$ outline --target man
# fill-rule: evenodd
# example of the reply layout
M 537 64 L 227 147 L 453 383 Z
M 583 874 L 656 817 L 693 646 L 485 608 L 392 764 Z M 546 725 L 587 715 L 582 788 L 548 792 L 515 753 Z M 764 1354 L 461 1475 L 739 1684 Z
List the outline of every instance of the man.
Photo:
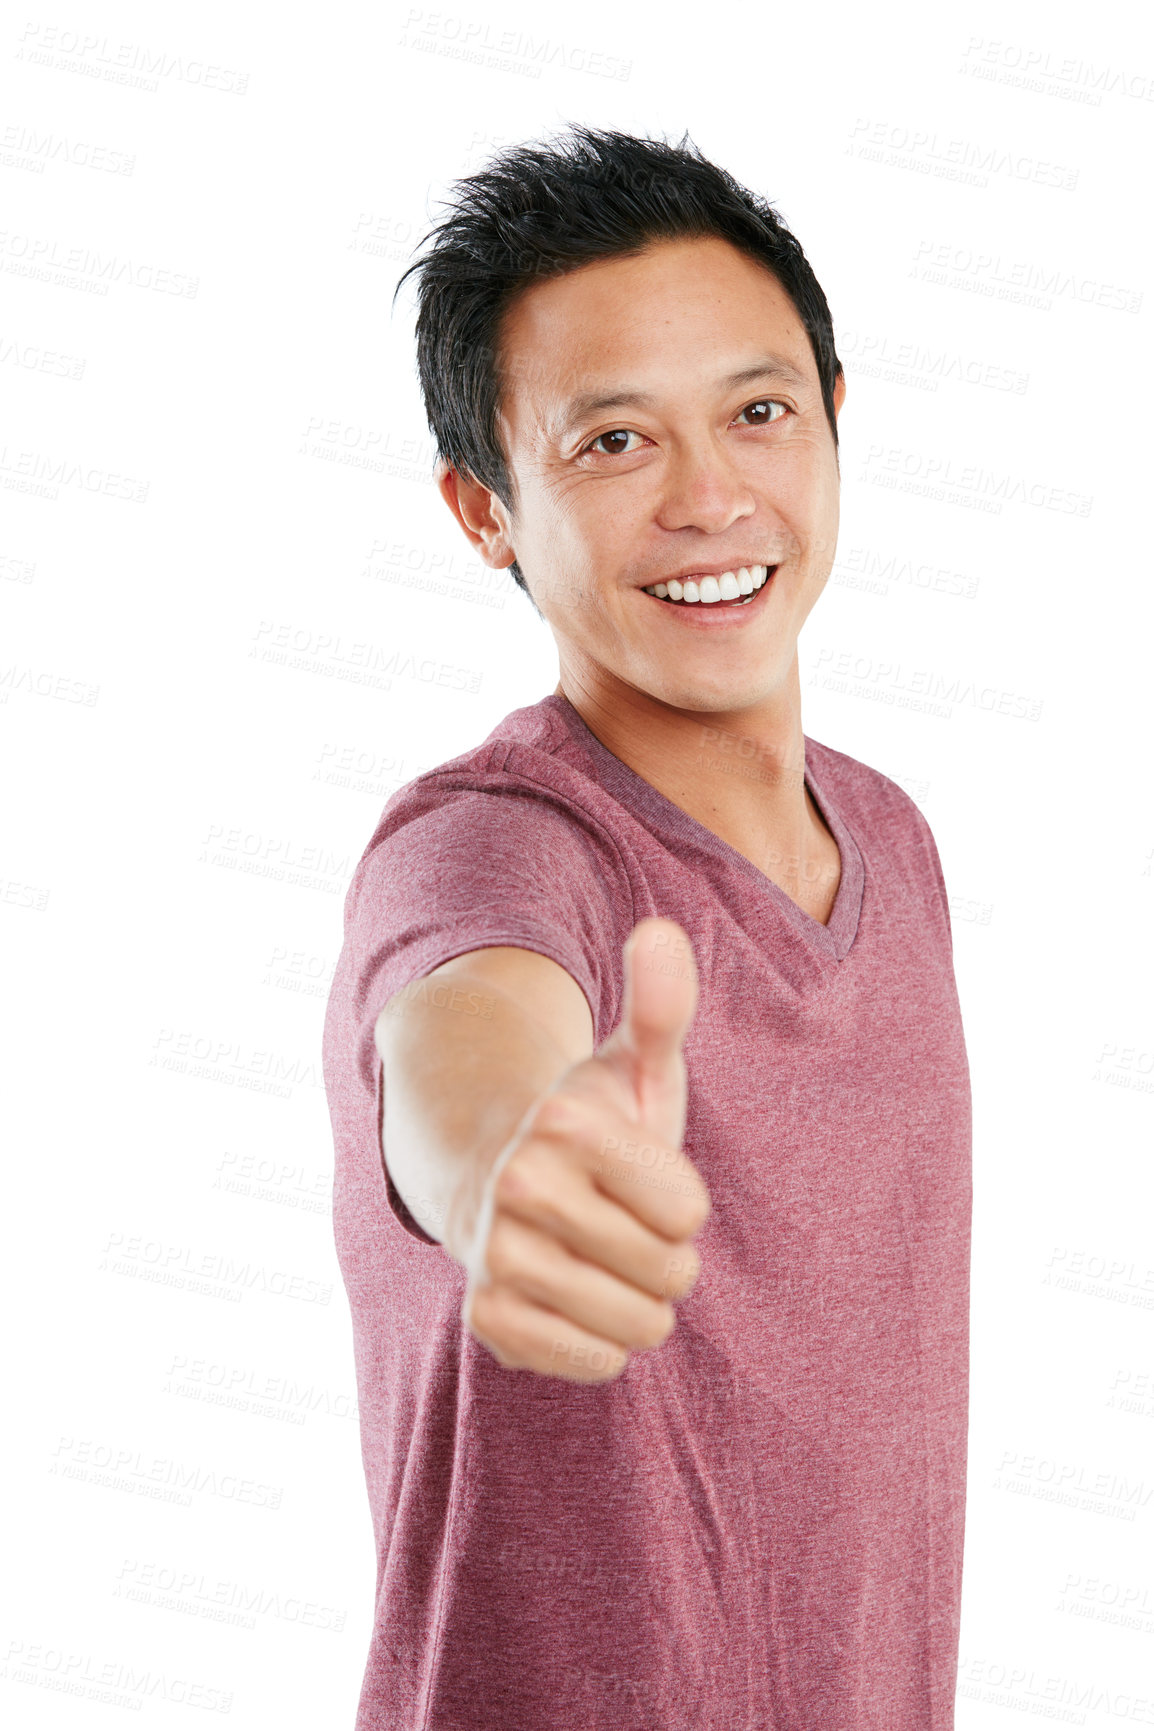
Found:
M 464 183 L 420 265 L 419 361 L 444 498 L 482 560 L 512 571 L 555 633 L 561 674 L 555 691 L 391 798 L 352 882 L 324 1041 L 336 1149 L 335 1230 L 354 1320 L 365 1461 L 379 1560 L 375 1625 L 357 1725 L 367 1731 L 947 1731 L 953 1724 L 965 1487 L 970 1166 L 969 1088 L 944 885 L 930 829 L 909 798 L 881 774 L 803 735 L 796 638 L 831 569 L 838 519 L 837 416 L 846 393 L 826 301 L 799 246 L 772 210 L 692 149 L 576 127 L 551 146 L 512 149 Z

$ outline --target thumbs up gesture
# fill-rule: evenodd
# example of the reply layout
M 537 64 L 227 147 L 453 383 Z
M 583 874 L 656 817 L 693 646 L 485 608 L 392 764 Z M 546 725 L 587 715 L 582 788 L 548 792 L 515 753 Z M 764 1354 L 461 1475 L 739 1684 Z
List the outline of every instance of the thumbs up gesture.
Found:
M 625 987 L 621 1023 L 596 1053 L 568 1069 L 531 1107 L 488 1173 L 464 1263 L 469 1276 L 463 1311 L 466 1324 L 505 1366 L 583 1382 L 611 1380 L 623 1370 L 630 1352 L 662 1345 L 676 1324 L 672 1301 L 688 1294 L 701 1264 L 691 1241 L 710 1213 L 706 1187 L 681 1148 L 686 1112 L 686 1076 L 682 1045 L 696 1009 L 697 981 L 691 946 L 683 930 L 670 920 L 649 918 L 638 923 L 624 947 Z

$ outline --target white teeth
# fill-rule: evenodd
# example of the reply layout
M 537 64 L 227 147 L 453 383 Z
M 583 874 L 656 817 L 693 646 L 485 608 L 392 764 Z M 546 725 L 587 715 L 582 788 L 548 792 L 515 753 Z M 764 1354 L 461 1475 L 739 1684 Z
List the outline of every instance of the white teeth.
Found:
M 723 573 L 720 577 L 706 576 L 698 581 L 691 579 L 683 583 L 676 579 L 646 587 L 645 592 L 658 598 L 691 603 L 715 604 L 721 600 L 732 601 L 751 596 L 767 582 L 769 568 L 761 564 Z

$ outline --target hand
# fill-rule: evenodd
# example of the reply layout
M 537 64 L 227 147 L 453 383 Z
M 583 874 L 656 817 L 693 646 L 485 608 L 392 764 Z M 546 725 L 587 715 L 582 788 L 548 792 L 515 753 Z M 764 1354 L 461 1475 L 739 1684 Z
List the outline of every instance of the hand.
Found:
M 691 1240 L 709 1216 L 706 1187 L 681 1148 L 686 1112 L 686 1071 L 681 1049 L 698 1001 L 696 970 L 687 934 L 671 920 L 641 920 L 624 946 L 624 1011 L 617 1029 L 594 1055 L 572 1067 L 532 1106 L 489 1170 L 469 1230 L 446 1233 L 446 1244 L 470 1272 L 463 1310 L 465 1323 L 504 1365 L 583 1382 L 608 1380 L 621 1373 L 631 1352 L 661 1345 L 675 1326 L 672 1301 L 690 1292 L 701 1266 Z

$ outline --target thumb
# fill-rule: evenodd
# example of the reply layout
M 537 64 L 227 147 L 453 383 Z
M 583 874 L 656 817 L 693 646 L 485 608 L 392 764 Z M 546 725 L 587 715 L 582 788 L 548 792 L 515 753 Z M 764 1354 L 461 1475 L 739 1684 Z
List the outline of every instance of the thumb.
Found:
M 641 1119 L 672 1142 L 679 1144 L 684 1127 L 685 1075 L 681 1049 L 696 1010 L 698 991 L 696 966 L 689 938 L 679 924 L 664 918 L 646 918 L 637 924 L 624 946 L 624 995 L 621 1021 L 602 1050 L 631 1081 Z

